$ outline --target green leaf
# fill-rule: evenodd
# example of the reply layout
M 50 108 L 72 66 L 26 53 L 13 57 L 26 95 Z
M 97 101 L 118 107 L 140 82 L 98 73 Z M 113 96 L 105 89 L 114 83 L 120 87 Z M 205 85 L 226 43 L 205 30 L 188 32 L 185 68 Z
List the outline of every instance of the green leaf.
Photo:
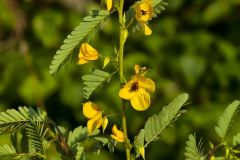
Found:
M 10 146 L 6 144 L 5 144 L 1 146 L 0 147 L 0 159 L 3 160 L 8 159 L 9 160 L 13 158 L 17 155 L 17 153 L 14 147 L 12 146 Z
M 80 127 L 75 128 L 74 130 L 69 132 L 67 142 L 67 143 L 71 148 L 75 147 L 73 146 L 80 141 L 81 141 L 87 138 L 88 136 L 88 131 L 86 127 L 78 126 Z
M 108 144 L 109 139 L 105 137 L 94 137 L 94 139 L 102 143 L 102 146 L 106 146 L 104 145 Z
M 83 89 L 83 94 L 84 98 L 89 99 L 89 97 L 93 94 L 95 90 L 102 86 L 104 82 L 108 80 L 110 76 L 109 73 L 103 71 L 98 69 L 94 69 L 90 74 L 87 74 L 82 76 L 82 80 L 84 81 L 83 84 L 85 85 Z
M 91 15 L 84 18 L 83 19 L 83 20 L 67 37 L 63 42 L 59 49 L 54 56 L 50 66 L 50 70 L 49 73 L 52 74 L 53 74 L 60 69 L 63 63 L 66 62 L 74 48 L 80 44 L 82 40 L 86 38 L 90 33 L 96 29 L 100 24 L 102 22 L 106 19 L 109 14 L 109 12 L 105 10 L 100 10 L 98 11 L 92 11 L 92 13 Z
M 153 6 L 154 8 L 153 13 L 153 17 L 157 17 L 157 15 L 161 13 L 161 12 L 165 10 L 165 6 L 166 6 L 169 4 L 167 3 L 162 0 L 153 0 Z
M 69 132 L 68 136 L 67 143 L 69 146 L 72 152 L 74 153 L 75 159 L 85 159 L 84 145 L 80 143 L 83 141 L 87 139 L 88 137 L 93 136 L 94 136 L 100 133 L 99 129 L 94 130 L 92 133 L 88 133 L 87 127 L 84 127 L 80 126 L 74 129 L 74 130 Z
M 26 128 L 25 127 L 26 133 L 25 131 L 27 139 L 28 137 L 29 151 L 31 153 L 37 152 L 43 154 L 44 157 L 45 155 L 45 151 L 47 148 L 49 143 L 46 141 L 45 137 L 48 131 L 48 128 L 45 127 L 44 123 L 39 122 L 35 122 L 33 121 L 29 124 L 28 124 Z
M 240 133 L 236 133 L 238 134 L 234 136 L 233 139 L 233 146 L 235 146 L 240 145 Z
M 197 144 L 195 135 L 190 134 L 189 137 L 188 141 L 186 143 L 185 152 L 184 156 L 185 154 L 185 160 L 203 160 L 205 159 L 204 156 L 202 156 L 200 149 L 201 151 L 201 144 L 202 144 L 200 140 L 198 147 Z
M 15 132 L 20 129 L 26 128 L 29 123 L 30 125 L 30 121 L 36 121 L 43 122 L 47 117 L 46 118 L 46 114 L 47 113 L 38 111 L 36 112 L 33 108 L 29 107 L 30 108 L 24 107 L 19 107 L 18 110 L 13 109 L 9 109 L 4 112 L 1 112 L 0 115 L 0 134 L 6 133 L 10 133 Z
M 145 130 L 143 129 L 141 129 L 137 137 L 135 138 L 134 145 L 136 156 L 136 158 L 139 158 L 139 156 L 141 153 L 140 152 L 140 148 L 143 147 L 144 149 L 144 136 Z
M 73 151 L 75 155 L 75 160 L 85 160 L 85 156 L 84 147 L 82 146 L 78 143 L 77 147 L 75 147 L 74 151 Z
M 145 130 L 143 129 L 141 129 L 138 135 L 135 140 L 134 145 L 139 147 L 144 146 L 144 136 Z
M 114 153 L 115 147 L 118 142 L 113 139 L 109 139 L 108 144 L 108 148 L 110 152 L 110 153 Z
M 156 114 L 149 118 L 145 124 L 144 131 L 145 129 L 145 141 L 148 142 L 144 145 L 146 146 L 152 141 L 157 139 L 159 134 L 174 120 L 179 117 L 181 113 L 179 112 L 181 108 L 187 100 L 188 98 L 188 94 L 181 94 L 172 101 L 169 105 L 164 107 L 161 112 L 157 115 Z
M 215 130 L 217 134 L 218 134 L 220 138 L 224 139 L 230 126 L 232 120 L 235 112 L 236 112 L 240 103 L 240 101 L 236 100 L 229 105 L 221 116 L 218 122 L 218 126 L 215 127 Z

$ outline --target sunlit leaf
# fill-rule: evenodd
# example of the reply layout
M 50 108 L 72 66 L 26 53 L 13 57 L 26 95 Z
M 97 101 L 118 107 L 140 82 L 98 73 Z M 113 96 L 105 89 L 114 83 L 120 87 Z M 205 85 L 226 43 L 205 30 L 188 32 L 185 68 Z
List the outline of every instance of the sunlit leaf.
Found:
M 215 130 L 217 134 L 218 134 L 220 138 L 224 139 L 230 126 L 231 122 L 235 112 L 236 112 L 239 106 L 240 102 L 240 101 L 235 100 L 235 101 L 230 104 L 223 113 L 220 118 L 218 122 L 218 126 L 215 127 Z
M 180 116 L 179 112 L 181 108 L 187 100 L 188 98 L 188 94 L 182 94 L 177 97 L 168 105 L 163 108 L 161 112 L 157 115 L 156 114 L 149 118 L 145 124 L 144 131 L 145 129 L 145 141 L 148 142 L 144 145 L 146 146 L 152 141 L 156 140 L 161 132 L 173 121 Z
M 100 87 L 101 87 L 102 84 L 107 81 L 110 75 L 109 74 L 109 73 L 102 71 L 98 69 L 94 69 L 90 74 L 87 74 L 82 76 L 82 80 L 84 81 L 83 84 L 85 85 L 83 89 L 84 90 L 83 92 L 84 98 L 89 99 L 89 98 L 94 92 L 94 91 Z
M 49 72 L 50 74 L 54 74 L 57 70 L 58 71 L 65 61 L 67 61 L 70 55 L 74 48 L 78 46 L 84 38 L 85 38 L 100 25 L 100 23 L 104 21 L 107 17 L 109 14 L 109 12 L 105 10 L 96 11 L 96 9 L 94 12 L 93 10 L 91 15 L 84 18 L 83 19 L 83 20 L 67 37 L 63 42 L 63 43 L 60 48 L 56 53 L 51 63 Z
M 189 137 L 188 141 L 186 143 L 185 152 L 184 156 L 185 154 L 185 160 L 203 160 L 206 158 L 202 155 L 201 150 L 201 140 L 198 146 L 197 144 L 195 135 L 190 134 Z

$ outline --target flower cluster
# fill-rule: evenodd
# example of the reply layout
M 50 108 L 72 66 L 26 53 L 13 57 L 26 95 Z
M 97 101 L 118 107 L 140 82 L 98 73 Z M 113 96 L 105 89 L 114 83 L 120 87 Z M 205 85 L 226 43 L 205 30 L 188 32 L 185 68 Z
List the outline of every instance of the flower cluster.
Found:
M 87 123 L 88 132 L 90 133 L 94 131 L 96 129 L 101 127 L 102 125 L 103 132 L 104 132 L 108 124 L 108 119 L 105 115 L 105 117 L 102 116 L 103 114 L 102 110 L 95 103 L 88 101 L 90 102 L 86 102 L 83 106 L 83 115 L 87 118 L 89 119 Z M 112 129 L 112 133 L 111 137 L 117 141 L 120 142 L 124 142 L 124 135 L 122 131 L 118 130 L 116 125 L 114 125 Z
M 141 69 L 139 65 L 135 65 L 135 74 L 130 81 L 125 84 L 123 88 L 121 88 L 119 92 L 119 96 L 124 99 L 130 101 L 131 105 L 135 110 L 139 111 L 143 111 L 147 109 L 151 105 L 150 93 L 155 92 L 155 83 L 150 79 L 145 77 L 145 73 L 147 72 L 147 68 L 142 68 Z M 93 132 L 96 129 L 102 127 L 103 133 L 108 125 L 108 120 L 107 116 L 103 116 L 103 112 L 98 105 L 94 103 L 89 101 L 83 105 L 83 115 L 88 118 L 87 127 L 89 133 Z M 148 21 L 152 20 L 153 13 L 153 9 L 152 0 L 142 0 L 137 2 L 132 6 L 134 10 L 135 14 L 135 18 L 144 30 L 144 35 L 151 35 L 152 33 L 151 29 L 147 25 Z M 100 55 L 100 53 L 88 43 L 83 43 L 80 48 L 79 53 L 79 57 L 78 64 L 82 65 L 98 59 Z M 125 140 L 123 131 L 119 130 L 115 124 L 112 128 L 112 133 L 110 136 L 115 140 L 119 142 L 124 142 Z M 106 7 L 108 11 L 111 11 L 113 6 L 113 0 L 105 0 Z M 145 152 L 144 147 L 140 149 L 140 154 L 144 157 Z M 128 33 L 126 29 L 126 38 Z M 104 62 L 104 66 L 107 62 Z
M 83 106 L 83 115 L 89 119 L 87 123 L 88 132 L 90 133 L 96 129 L 96 128 L 100 128 L 102 125 L 103 133 L 106 128 L 108 123 L 108 121 L 107 117 L 102 117 L 103 112 L 100 109 L 96 104 L 89 101 L 90 102 L 86 102 Z

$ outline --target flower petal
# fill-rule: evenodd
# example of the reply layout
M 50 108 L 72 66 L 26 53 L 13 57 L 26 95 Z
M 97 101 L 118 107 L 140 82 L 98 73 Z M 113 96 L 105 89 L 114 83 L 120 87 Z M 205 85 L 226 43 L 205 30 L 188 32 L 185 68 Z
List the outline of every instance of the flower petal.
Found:
M 84 59 L 79 59 L 78 63 L 76 64 L 82 65 L 80 64 L 84 64 L 89 62 L 91 62 Z
M 90 133 L 95 130 L 95 129 L 100 127 L 102 123 L 101 119 L 102 121 L 102 114 L 100 111 L 94 118 L 90 119 L 87 123 L 88 132 Z
M 79 59 L 78 64 L 84 64 L 94 60 L 98 59 L 99 55 L 98 51 L 95 49 L 90 45 L 86 43 L 83 43 L 80 48 L 79 55 Z
M 153 81 L 149 78 L 144 78 L 146 77 L 143 76 L 139 77 L 138 83 L 139 87 L 139 88 L 143 88 L 144 89 L 148 92 L 154 92 L 155 90 L 155 85 L 154 81 Z
M 88 101 L 90 102 L 86 102 L 83 106 L 83 115 L 86 117 L 90 119 L 97 115 L 100 111 L 101 112 L 97 105 L 95 103 Z
M 103 134 L 108 124 L 108 118 L 106 117 L 105 116 L 102 120 L 102 124 Z
M 87 43 L 83 43 L 81 46 L 80 51 L 82 51 L 82 52 L 85 57 L 85 59 L 90 60 L 96 60 L 98 58 L 99 54 L 97 50 Z
M 107 10 L 110 11 L 112 7 L 112 0 L 105 0 L 106 6 L 107 6 Z
M 118 130 L 116 125 L 114 125 L 112 129 L 112 132 L 111 137 L 114 139 L 119 142 L 124 142 L 124 133 L 122 131 Z
M 151 35 L 152 34 L 152 30 L 148 27 L 146 23 L 142 22 L 141 21 L 142 28 L 143 26 L 144 34 L 147 35 Z
M 147 107 L 148 109 L 151 103 L 150 98 L 150 97 L 149 93 L 143 89 L 141 88 L 140 87 L 138 91 L 134 93 L 134 95 L 130 100 L 132 106 L 135 110 L 142 111 L 147 109 Z
M 133 82 L 131 79 L 124 87 L 120 89 L 119 94 L 120 97 L 124 99 L 129 100 L 132 96 L 133 98 L 134 94 L 131 90 L 131 86 Z
M 94 119 L 90 119 L 87 123 L 88 132 L 91 133 L 92 133 L 92 131 L 96 129 L 97 124 L 95 120 Z

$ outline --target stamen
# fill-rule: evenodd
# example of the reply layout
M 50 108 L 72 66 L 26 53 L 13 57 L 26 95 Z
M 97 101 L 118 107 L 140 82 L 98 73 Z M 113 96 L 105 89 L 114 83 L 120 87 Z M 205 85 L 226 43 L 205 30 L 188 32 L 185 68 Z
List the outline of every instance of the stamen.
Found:
M 138 82 L 133 82 L 130 90 L 133 91 L 137 91 L 138 89 Z
M 146 15 L 147 13 L 147 11 L 141 10 L 141 13 L 142 15 Z

